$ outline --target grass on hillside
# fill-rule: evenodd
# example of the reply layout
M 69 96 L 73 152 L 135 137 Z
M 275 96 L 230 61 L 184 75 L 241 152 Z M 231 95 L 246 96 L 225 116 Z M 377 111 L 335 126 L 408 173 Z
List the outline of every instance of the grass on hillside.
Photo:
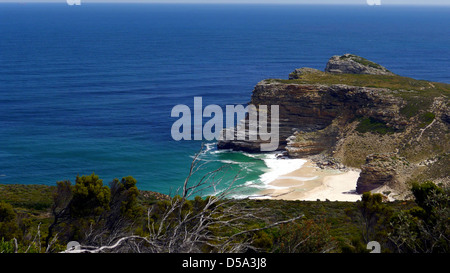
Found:
M 363 133 L 369 132 L 376 133 L 384 135 L 384 134 L 388 134 L 396 132 L 396 130 L 392 128 L 387 126 L 385 122 L 378 121 L 372 118 L 361 118 L 360 122 L 356 128 L 356 131 Z
M 382 75 L 356 74 L 335 74 L 323 72 L 318 72 L 316 73 L 309 73 L 303 74 L 297 79 L 269 79 L 265 81 L 273 83 L 296 84 L 322 84 L 326 85 L 343 84 L 353 86 L 357 86 L 379 88 L 385 88 L 398 91 L 409 91 L 410 94 L 412 90 L 417 91 L 417 94 L 428 96 L 450 95 L 450 84 L 433 82 L 422 80 L 417 80 L 409 77 Z

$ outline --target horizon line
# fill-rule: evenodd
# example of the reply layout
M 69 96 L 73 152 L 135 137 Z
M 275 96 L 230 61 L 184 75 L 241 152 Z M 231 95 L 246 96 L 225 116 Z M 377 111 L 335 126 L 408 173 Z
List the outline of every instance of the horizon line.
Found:
M 268 5 L 279 6 L 284 5 L 307 6 L 372 6 L 367 4 L 361 3 L 289 3 L 285 2 L 271 3 L 240 2 L 211 2 L 207 3 L 203 2 L 166 2 L 162 1 L 158 2 L 127 1 L 92 1 L 84 2 L 81 0 L 81 5 L 92 4 L 143 4 L 150 5 L 154 4 L 161 5 L 224 5 Z M 385 6 L 420 6 L 449 7 L 450 3 L 446 5 L 441 3 L 410 3 L 406 4 L 396 3 L 392 4 L 388 3 L 387 4 L 377 5 L 373 5 L 378 7 Z M 67 5 L 66 1 L 33 1 L 2 1 L 0 0 L 0 4 L 62 4 Z

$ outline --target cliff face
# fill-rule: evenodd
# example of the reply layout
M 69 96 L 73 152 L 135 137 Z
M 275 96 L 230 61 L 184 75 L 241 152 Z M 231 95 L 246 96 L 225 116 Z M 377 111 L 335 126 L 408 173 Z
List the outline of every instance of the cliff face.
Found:
M 357 192 L 361 193 L 384 187 L 396 189 L 404 193 L 407 189 L 405 183 L 410 176 L 409 175 L 414 169 L 414 165 L 409 163 L 409 161 L 402 157 L 400 157 L 394 153 L 386 153 L 384 154 L 371 154 L 367 156 L 366 163 L 361 166 L 361 173 L 357 185 Z
M 309 157 L 327 159 L 352 167 L 356 167 L 362 170 L 357 189 L 360 193 L 386 186 L 394 190 L 403 190 L 405 183 L 414 179 L 429 179 L 448 182 L 448 169 L 439 175 L 427 172 L 436 163 L 443 165 L 448 161 L 449 139 L 449 108 L 448 99 L 450 85 L 416 80 L 395 75 L 383 67 L 359 57 L 347 54 L 340 57 L 332 57 L 327 65 L 326 72 L 308 68 L 297 69 L 289 75 L 289 80 L 270 79 L 259 82 L 254 88 L 251 101 L 255 106 L 264 105 L 279 105 L 280 123 L 280 144 L 278 149 L 285 152 L 291 157 Z M 258 152 L 261 141 L 219 141 L 218 148 Z M 392 158 L 402 158 L 402 164 L 393 163 Z M 403 168 L 406 163 L 410 166 L 407 173 Z M 391 161 L 385 166 L 379 162 L 387 162 L 388 157 Z M 362 68 L 362 62 L 366 62 L 366 68 Z M 363 61 L 355 62 L 358 57 Z M 359 68 L 354 70 L 356 62 Z M 428 174 L 421 177 L 424 172 Z

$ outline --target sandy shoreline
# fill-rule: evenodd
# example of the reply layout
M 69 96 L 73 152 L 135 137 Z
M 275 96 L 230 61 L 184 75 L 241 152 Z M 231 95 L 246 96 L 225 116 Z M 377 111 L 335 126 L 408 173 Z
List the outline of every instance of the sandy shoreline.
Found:
M 321 169 L 308 159 L 300 168 L 290 173 L 280 176 L 269 184 L 273 189 L 262 190 L 260 198 L 264 198 L 290 200 L 301 200 L 316 201 L 317 199 L 324 201 L 327 199 L 331 201 L 355 201 L 360 200 L 360 196 L 354 192 L 356 188 L 356 183 L 359 176 L 359 171 L 352 170 L 344 172 L 342 171 Z

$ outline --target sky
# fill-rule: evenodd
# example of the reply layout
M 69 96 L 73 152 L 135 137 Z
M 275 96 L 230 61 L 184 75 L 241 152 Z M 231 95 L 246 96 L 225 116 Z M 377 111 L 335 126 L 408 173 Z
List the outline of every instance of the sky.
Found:
M 84 0 L 79 0 L 83 3 L 87 3 L 102 2 L 106 3 L 111 2 L 125 2 L 148 3 L 224 3 L 267 4 L 354 4 L 358 5 L 367 4 L 367 0 Z M 450 6 L 450 0 L 380 0 L 382 5 L 445 5 Z M 66 0 L 0 0 L 0 2 L 20 3 L 31 2 L 52 2 L 57 3 L 66 2 Z M 374 0 L 368 0 L 369 1 L 376 1 Z

